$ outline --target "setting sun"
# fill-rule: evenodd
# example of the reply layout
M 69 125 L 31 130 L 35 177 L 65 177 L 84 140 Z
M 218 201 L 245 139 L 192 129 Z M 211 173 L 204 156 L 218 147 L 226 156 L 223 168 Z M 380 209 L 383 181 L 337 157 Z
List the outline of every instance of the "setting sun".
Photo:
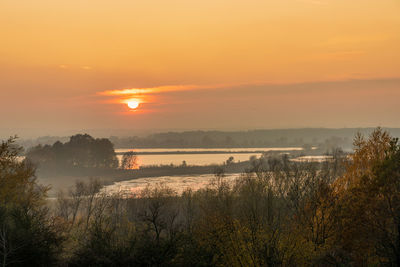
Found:
M 131 109 L 137 109 L 139 106 L 140 102 L 136 100 L 129 100 L 127 103 L 128 107 Z

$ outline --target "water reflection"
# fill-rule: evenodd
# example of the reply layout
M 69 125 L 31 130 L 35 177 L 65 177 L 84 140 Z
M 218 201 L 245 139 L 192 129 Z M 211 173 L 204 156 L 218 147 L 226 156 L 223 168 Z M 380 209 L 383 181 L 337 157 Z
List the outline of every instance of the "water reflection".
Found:
M 223 154 L 179 154 L 157 155 L 137 155 L 137 162 L 138 166 L 143 166 L 168 165 L 172 164 L 176 166 L 181 165 L 184 160 L 188 166 L 202 166 L 216 164 L 221 164 L 227 161 L 229 157 L 234 156 L 234 162 L 245 161 L 249 160 L 250 156 L 255 156 L 260 157 L 263 153 L 246 153 L 236 154 L 227 153 Z M 117 155 L 120 163 L 122 159 L 122 155 Z
M 171 165 L 180 166 L 184 161 L 186 165 L 193 166 L 201 166 L 217 164 L 221 164 L 227 161 L 230 157 L 234 157 L 233 162 L 247 161 L 252 156 L 260 157 L 264 152 L 279 151 L 283 152 L 294 151 L 300 151 L 304 149 L 300 147 L 279 147 L 275 148 L 157 148 L 135 149 L 116 149 L 115 151 L 119 154 L 118 157 L 121 163 L 123 153 L 132 152 L 137 153 L 137 162 L 138 166 L 148 166 Z
M 209 185 L 216 177 L 212 174 L 206 174 L 204 175 L 195 175 L 173 176 L 166 176 L 147 178 L 140 178 L 127 181 L 117 182 L 111 185 L 103 187 L 102 192 L 112 195 L 117 194 L 121 195 L 125 197 L 139 197 L 141 192 L 147 187 L 153 187 L 161 184 L 173 190 L 178 194 L 180 194 L 186 190 L 189 189 L 196 191 Z M 240 177 L 240 174 L 228 174 L 223 178 L 229 183 L 233 183 L 236 179 Z
M 183 152 L 194 152 L 192 153 L 201 152 L 215 152 L 238 153 L 243 153 L 250 152 L 254 153 L 255 152 L 260 153 L 274 151 L 300 151 L 304 149 L 300 147 L 276 147 L 274 148 L 140 148 L 136 149 L 130 148 L 115 149 L 115 153 L 124 153 L 132 151 L 138 153 L 167 153 L 178 152 L 176 153 Z

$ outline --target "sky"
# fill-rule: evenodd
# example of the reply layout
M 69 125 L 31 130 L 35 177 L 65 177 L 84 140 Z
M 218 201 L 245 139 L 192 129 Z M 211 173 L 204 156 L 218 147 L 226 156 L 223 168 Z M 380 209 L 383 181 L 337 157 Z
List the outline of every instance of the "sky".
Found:
M 37 135 L 52 135 L 75 131 L 125 129 L 129 131 L 151 131 L 205 129 L 230 130 L 311 127 L 400 127 L 400 104 L 400 0 L 394 0 L 188 0 L 34 0 L 0 0 L 0 134 Z M 138 102 L 139 108 L 131 109 L 126 104 L 133 100 Z

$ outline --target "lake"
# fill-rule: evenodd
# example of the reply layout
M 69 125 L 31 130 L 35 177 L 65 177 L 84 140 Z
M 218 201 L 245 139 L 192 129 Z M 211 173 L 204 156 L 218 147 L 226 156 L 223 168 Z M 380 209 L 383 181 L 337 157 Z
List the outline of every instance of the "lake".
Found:
M 181 165 L 184 160 L 187 165 L 202 166 L 216 164 L 221 164 L 227 161 L 230 156 L 234 157 L 234 162 L 244 161 L 248 161 L 251 156 L 260 157 L 263 153 L 272 151 L 286 153 L 293 151 L 302 151 L 304 148 L 296 147 L 286 147 L 282 148 L 186 148 L 172 148 L 166 149 L 162 148 L 140 149 L 131 149 L 127 148 L 115 150 L 118 155 L 119 160 L 121 161 L 123 153 L 130 152 L 135 152 L 137 156 L 137 165 L 140 167 L 164 165 Z M 143 178 L 139 178 L 125 181 L 117 182 L 111 185 L 105 186 L 102 190 L 108 194 L 113 194 L 117 193 L 124 196 L 139 197 L 142 190 L 149 186 L 153 187 L 157 185 L 162 184 L 172 189 L 177 193 L 180 194 L 189 188 L 195 191 L 208 186 L 216 177 L 212 174 L 204 174 L 200 175 L 187 175 L 165 176 Z M 224 179 L 229 182 L 233 182 L 242 174 L 227 174 Z
M 227 161 L 230 156 L 234 157 L 234 162 L 248 161 L 251 156 L 260 157 L 265 152 L 277 151 L 286 152 L 303 150 L 303 148 L 297 147 L 285 147 L 283 148 L 206 148 L 171 148 L 167 149 L 163 148 L 139 149 L 131 149 L 127 148 L 123 149 L 115 149 L 115 151 L 118 155 L 119 160 L 121 161 L 123 153 L 130 152 L 135 152 L 137 155 L 137 166 L 142 166 L 175 165 L 181 165 L 184 160 L 187 165 L 197 166 L 201 166 L 217 164 L 221 164 Z

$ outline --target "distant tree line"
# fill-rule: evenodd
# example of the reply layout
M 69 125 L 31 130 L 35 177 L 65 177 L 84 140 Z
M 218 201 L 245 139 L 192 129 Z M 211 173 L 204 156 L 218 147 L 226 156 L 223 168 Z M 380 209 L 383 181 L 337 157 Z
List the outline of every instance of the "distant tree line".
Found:
M 67 192 L 60 192 L 51 214 L 42 209 L 45 192 L 35 181 L 34 171 L 28 161 L 19 162 L 16 158 L 16 151 L 11 142 L 5 142 L 0 150 L 0 182 L 7 186 L 0 190 L 0 255 L 8 266 L 247 266 L 400 266 L 400 146 L 397 140 L 381 129 L 377 129 L 367 139 L 358 134 L 354 140 L 354 152 L 349 158 L 339 149 L 335 150 L 331 161 L 320 163 L 301 163 L 290 161 L 287 156 L 252 158 L 250 167 L 233 183 L 226 182 L 222 168 L 216 171 L 214 181 L 205 188 L 195 192 L 187 190 L 181 196 L 162 184 L 142 191 L 139 198 L 117 195 L 111 196 L 101 190 L 101 184 L 94 179 L 86 183 L 79 182 Z
M 352 137 L 356 131 L 356 129 L 338 131 L 330 129 L 290 129 L 286 130 L 261 130 L 233 132 L 213 131 L 196 131 L 176 132 L 160 133 L 142 137 L 137 136 L 129 137 L 110 137 L 110 140 L 114 143 L 116 147 L 125 148 L 129 147 L 142 148 L 149 148 L 153 147 L 158 148 L 211 148 L 254 147 L 290 147 L 317 146 L 329 149 L 339 146 L 344 147 L 351 147 L 351 141 Z
M 317 147 L 318 149 L 313 153 L 321 154 L 338 147 L 351 151 L 353 136 L 358 132 L 365 134 L 370 134 L 375 129 L 371 128 L 356 129 L 356 128 L 333 129 L 317 128 L 306 128 L 302 129 L 280 129 L 262 130 L 240 131 L 195 131 L 173 132 L 159 133 L 141 137 L 140 136 L 126 137 L 110 137 L 110 139 L 117 148 L 200 148 L 210 148 L 261 147 Z M 400 129 L 396 128 L 386 129 L 394 136 L 400 137 Z
M 58 141 L 51 145 L 38 145 L 29 149 L 26 154 L 27 159 L 43 167 L 57 167 L 61 168 L 63 167 L 86 168 L 118 168 L 118 160 L 115 153 L 113 144 L 108 139 L 102 138 L 98 138 L 96 139 L 87 134 L 76 134 L 78 135 L 71 136 L 69 141 L 64 143 Z
M 240 131 L 197 131 L 169 132 L 153 134 L 145 136 L 140 136 L 122 137 L 112 136 L 109 138 L 116 148 L 210 148 L 255 147 L 319 147 L 318 153 L 324 153 L 337 147 L 341 147 L 346 150 L 351 150 L 353 136 L 358 132 L 365 134 L 369 134 L 375 129 L 371 128 L 364 128 L 360 129 L 352 128 L 336 129 L 314 128 L 305 128 L 303 129 L 280 129 L 262 130 Z M 46 136 L 32 139 L 19 140 L 19 143 L 27 149 L 39 144 L 46 145 L 51 145 L 58 141 L 67 142 L 69 137 L 60 137 Z M 400 137 L 400 129 L 396 128 L 387 128 L 386 130 L 396 137 Z

